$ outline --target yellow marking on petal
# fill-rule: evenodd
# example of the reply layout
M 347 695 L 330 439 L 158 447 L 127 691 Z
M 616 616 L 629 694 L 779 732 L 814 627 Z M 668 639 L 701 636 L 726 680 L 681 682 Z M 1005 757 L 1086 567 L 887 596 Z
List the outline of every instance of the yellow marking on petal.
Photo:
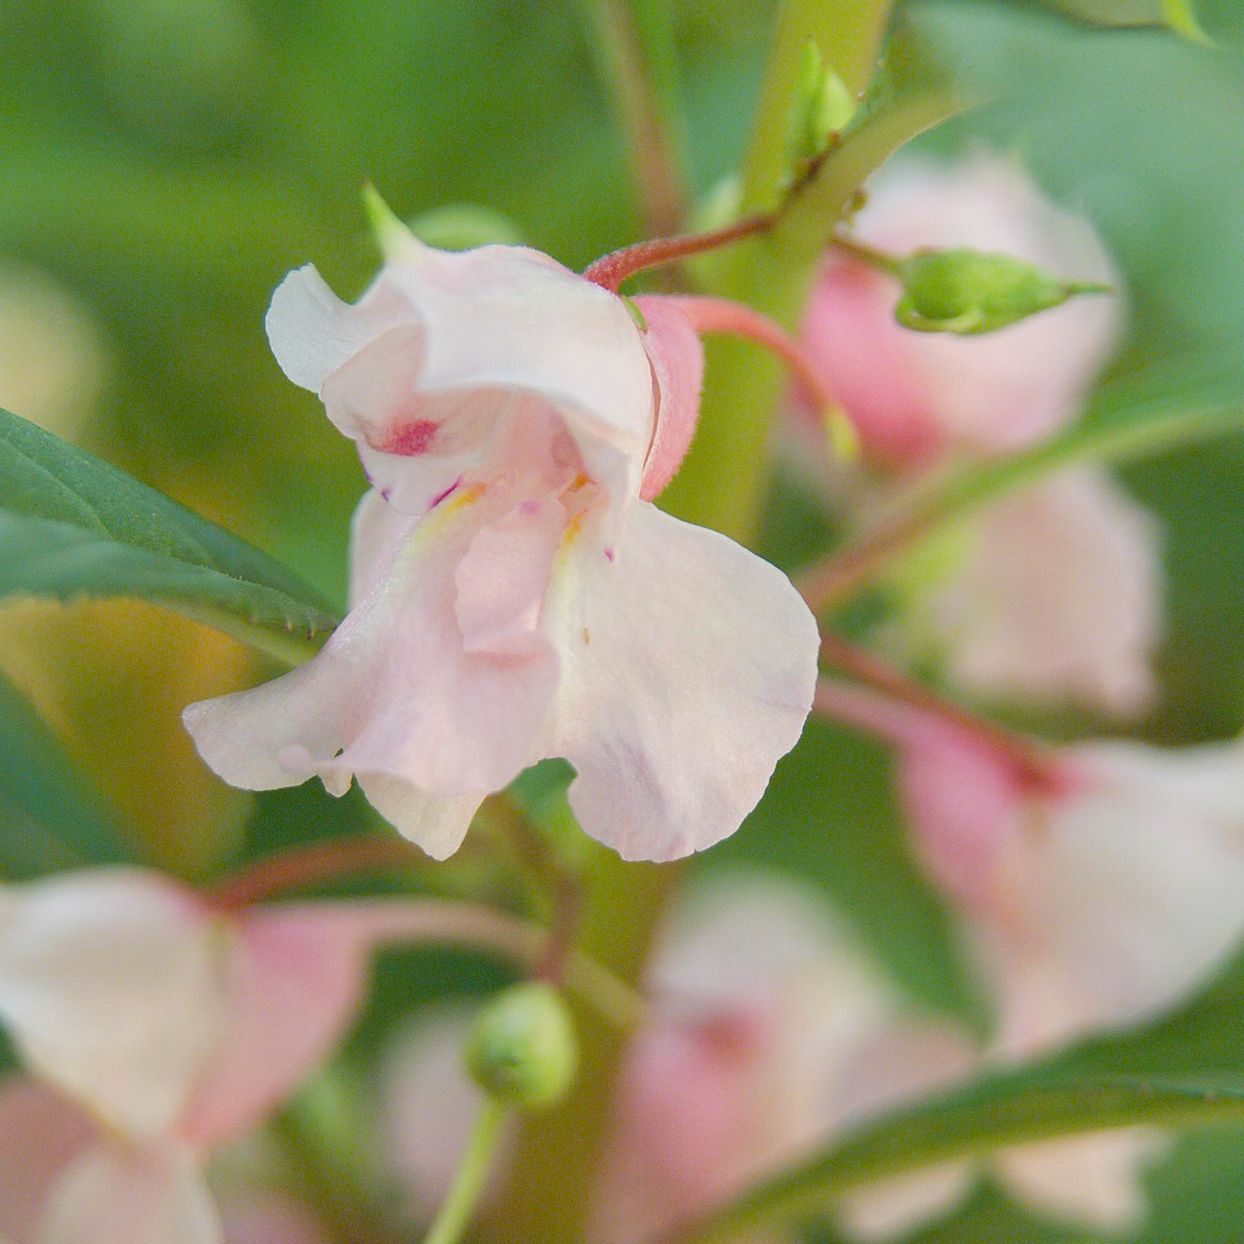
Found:
M 567 525 L 563 533 L 563 547 L 569 546 L 576 540 L 581 533 L 583 522 L 583 515 L 581 511 L 573 517 Z
M 590 632 L 588 628 L 584 627 L 582 631 L 582 638 L 585 645 L 590 644 L 591 640 Z
M 454 513 L 476 502 L 486 492 L 486 485 L 479 483 L 462 490 L 442 504 L 441 508 L 444 513 Z

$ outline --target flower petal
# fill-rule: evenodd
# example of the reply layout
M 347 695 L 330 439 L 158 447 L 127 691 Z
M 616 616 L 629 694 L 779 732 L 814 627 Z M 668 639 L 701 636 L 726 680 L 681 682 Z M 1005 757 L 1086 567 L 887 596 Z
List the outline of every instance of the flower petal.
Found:
M 131 1135 L 152 1135 L 167 1128 L 182 1107 L 216 1039 L 222 1020 L 223 933 L 182 891 L 159 876 L 132 868 L 65 875 L 0 891 L 0 1014 L 9 1026 L 23 1059 L 42 1076 Z
M 996 1156 L 995 1163 L 1009 1191 L 1018 1200 L 1040 1215 L 1082 1224 L 1104 1232 L 1122 1232 L 1140 1227 L 1148 1207 L 1141 1180 L 1144 1166 L 1166 1151 L 1167 1143 L 1160 1134 L 1144 1129 L 1126 1129 L 1006 1149 Z
M 698 419 L 704 368 L 704 351 L 699 337 L 689 318 L 678 309 L 675 301 L 659 296 L 638 296 L 634 300 L 648 323 L 642 341 L 651 363 L 657 396 L 656 422 L 644 469 L 640 495 L 644 500 L 652 500 L 669 484 L 679 468 L 692 440 Z
M 926 603 L 931 625 L 948 640 L 950 669 L 955 681 L 980 693 L 1042 703 L 1070 700 L 1122 716 L 1141 710 L 1154 692 L 1150 659 L 1160 633 L 1161 570 L 1158 553 L 1159 534 L 1155 520 L 1101 471 L 1081 470 L 1064 473 L 991 506 L 980 515 L 973 526 L 974 542 L 952 580 Z
M 1027 889 L 1033 930 L 1074 991 L 1082 1008 L 1079 1032 L 1125 1024 L 1160 1013 L 1182 1000 L 1227 960 L 1244 936 L 1244 756 L 1238 743 L 1167 752 L 1134 744 L 1098 744 L 1069 749 L 1093 783 L 1054 807 L 1031 855 L 1034 869 Z
M 597 547 L 579 550 L 583 613 L 563 616 L 565 670 L 556 754 L 565 755 L 578 770 L 569 799 L 585 830 L 630 859 L 668 860 L 705 848 L 733 832 L 758 801 L 778 759 L 796 743 L 810 707 L 816 674 L 818 634 L 814 619 L 784 574 L 723 536 L 675 519 L 640 501 L 627 514 L 614 559 Z
M 350 903 L 278 906 L 245 912 L 240 920 L 227 1028 L 178 1130 L 185 1139 L 209 1149 L 248 1133 L 328 1055 L 352 1021 L 362 1000 L 367 974 L 367 942 L 350 918 Z
M 98 1128 L 81 1109 L 42 1085 L 15 1076 L 0 1082 L 0 1239 L 7 1244 L 35 1244 L 39 1224 L 52 1191 L 65 1169 L 94 1142 Z
M 369 471 L 400 508 L 418 514 L 476 457 L 495 416 L 513 394 L 535 395 L 560 416 L 577 442 L 591 478 L 609 481 L 618 496 L 634 493 L 654 423 L 652 375 L 639 333 L 622 300 L 532 249 L 492 246 L 461 253 L 440 252 L 410 241 L 384 270 L 355 308 L 340 302 L 311 268 L 292 274 L 275 295 L 267 323 L 273 349 L 291 379 L 321 392 L 332 422 L 358 443 Z
M 103 1143 L 89 1151 L 66 1172 L 56 1188 L 39 1237 L 39 1244 L 222 1244 L 222 1233 L 217 1212 L 191 1154 L 177 1147 L 139 1148 Z
M 378 585 L 351 613 L 317 658 L 282 678 L 255 689 L 190 706 L 184 721 L 206 761 L 230 783 L 255 790 L 293 785 L 318 772 L 332 791 L 343 792 L 352 773 L 388 807 L 400 806 L 406 816 L 420 808 L 420 795 L 446 798 L 426 839 L 418 826 L 398 826 L 426 848 L 439 851 L 469 805 L 463 798 L 503 787 L 524 767 L 545 753 L 558 665 L 553 648 L 533 632 L 526 652 L 501 655 L 465 650 L 456 609 L 459 567 L 481 531 L 511 508 L 502 497 L 499 516 L 488 494 L 454 498 L 415 525 L 400 543 L 389 529 L 382 538 L 396 549 L 383 575 L 371 572 Z
M 376 286 L 354 307 L 339 299 L 311 264 L 289 273 L 274 293 L 265 321 L 270 345 L 281 368 L 294 383 L 318 393 L 326 378 L 383 332 L 409 320 L 407 303 L 382 284 Z

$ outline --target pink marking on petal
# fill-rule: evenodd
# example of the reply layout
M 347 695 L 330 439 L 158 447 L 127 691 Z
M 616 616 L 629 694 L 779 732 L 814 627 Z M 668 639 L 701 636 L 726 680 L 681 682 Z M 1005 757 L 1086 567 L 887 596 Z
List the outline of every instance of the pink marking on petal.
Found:
M 416 456 L 428 452 L 439 426 L 437 422 L 432 420 L 419 419 L 397 427 L 377 448 L 384 452 L 404 456 Z
M 606 548 L 604 552 L 605 558 L 611 562 L 615 561 L 615 550 L 612 548 Z
M 462 478 L 460 475 L 454 482 L 435 496 L 432 500 L 429 509 L 434 509 L 445 500 L 459 488 L 462 482 Z

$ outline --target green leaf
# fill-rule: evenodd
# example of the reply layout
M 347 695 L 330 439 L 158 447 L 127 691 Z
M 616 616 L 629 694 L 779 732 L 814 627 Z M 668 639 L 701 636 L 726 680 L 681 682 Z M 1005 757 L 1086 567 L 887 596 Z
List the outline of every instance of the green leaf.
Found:
M 872 1182 L 944 1162 L 984 1155 L 1003 1147 L 1139 1124 L 1172 1130 L 1244 1119 L 1244 1086 L 1239 1077 L 1206 1078 L 1187 1083 L 1128 1077 L 1049 1077 L 1024 1069 L 987 1078 L 962 1089 L 890 1114 L 856 1130 L 842 1140 L 755 1187 L 688 1228 L 668 1235 L 666 1244 L 714 1244 L 739 1238 L 763 1225 L 819 1210 L 838 1196 Z
M 5 880 L 23 880 L 56 870 L 125 862 L 135 858 L 114 814 L 68 757 L 59 739 L 12 684 L 0 675 L 0 876 Z
M 128 597 L 150 600 L 228 632 L 284 660 L 294 662 L 309 657 L 337 621 L 315 594 L 279 563 L 252 546 L 108 464 L 16 416 L 0 410 L 0 600 L 37 596 L 67 601 L 82 598 Z

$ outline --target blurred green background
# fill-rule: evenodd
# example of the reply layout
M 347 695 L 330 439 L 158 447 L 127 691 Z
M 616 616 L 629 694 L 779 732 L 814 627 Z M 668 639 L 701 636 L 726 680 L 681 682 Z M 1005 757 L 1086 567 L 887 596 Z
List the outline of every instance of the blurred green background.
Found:
M 343 596 L 348 518 L 364 484 L 352 446 L 327 424 L 314 397 L 287 383 L 268 352 L 262 320 L 271 291 L 288 269 L 312 260 L 343 296 L 358 294 L 378 264 L 358 199 L 366 179 L 406 218 L 449 204 L 476 204 L 505 215 L 519 237 L 577 268 L 640 232 L 626 154 L 594 47 L 587 5 L 566 0 L 357 0 L 320 6 L 269 0 L 12 0 L 0 8 L 0 404 L 98 453 L 273 552 L 336 601 Z M 1148 22 L 1157 6 L 1142 2 L 941 3 L 903 8 L 937 59 L 994 103 L 927 141 L 942 152 L 983 140 L 1021 154 L 1048 192 L 1092 217 L 1127 275 L 1132 330 L 1115 372 L 1159 358 L 1204 354 L 1244 378 L 1244 25 L 1237 0 L 1205 0 L 1198 9 L 1217 51 L 1151 29 L 1095 30 L 1093 21 Z M 360 799 L 333 800 L 310 788 L 253 798 L 225 788 L 200 765 L 178 723 L 185 703 L 255 681 L 261 667 L 238 643 L 147 606 L 112 603 L 75 606 L 22 605 L 0 614 L 0 669 L 32 702 L 100 793 L 88 796 L 148 859 L 194 877 L 274 846 L 375 824 Z M 942 904 L 920 884 L 906 849 L 883 752 L 827 727 L 812 727 L 745 828 L 698 866 L 758 862 L 808 878 L 851 918 L 880 961 L 924 1004 L 979 1019 L 979 1006 Z M 1244 440 L 1229 439 L 1127 468 L 1125 482 L 1165 523 L 1168 628 L 1159 663 L 1166 695 L 1139 733 L 1166 744 L 1229 737 L 1244 721 Z M 683 0 L 663 8 L 676 55 L 683 153 L 696 194 L 707 194 L 740 158 L 775 8 L 754 0 Z M 1159 1209 L 1143 1240 L 1207 1244 L 1244 1240 L 1244 1135 L 1225 1147 L 1221 1135 L 1184 1141 L 1152 1180 Z M 1161 1069 L 1244 1066 L 1244 971 L 1146 1038 L 1085 1056 Z M 390 957 L 351 1056 L 359 1058 L 419 998 L 494 983 L 495 972 L 457 956 Z M 1087 1240 L 1037 1225 L 985 1190 L 951 1225 L 922 1234 L 921 1241 Z M 832 533 L 790 483 L 775 482 L 765 551 L 792 567 Z M 1038 724 L 1061 735 L 1102 728 L 1100 723 L 1063 719 Z M 440 890 L 482 865 L 470 858 L 436 875 Z M 0 696 L 0 721 L 26 711 Z

